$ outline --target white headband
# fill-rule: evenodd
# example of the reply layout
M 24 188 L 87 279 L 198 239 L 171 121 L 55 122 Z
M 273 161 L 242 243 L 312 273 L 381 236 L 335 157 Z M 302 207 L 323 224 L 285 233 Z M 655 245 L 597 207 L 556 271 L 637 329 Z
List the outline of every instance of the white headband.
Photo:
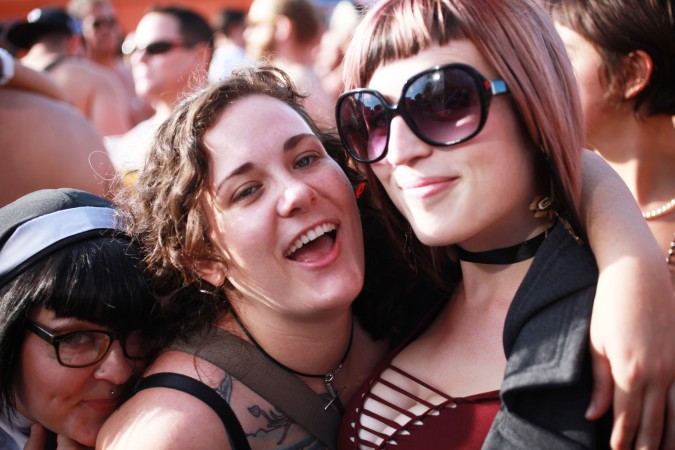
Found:
M 0 278 L 6 275 L 37 254 L 59 242 L 70 237 L 96 230 L 112 230 L 125 231 L 122 221 L 117 217 L 117 213 L 114 209 L 105 207 L 77 207 L 49 213 L 25 222 L 16 229 L 0 250 Z

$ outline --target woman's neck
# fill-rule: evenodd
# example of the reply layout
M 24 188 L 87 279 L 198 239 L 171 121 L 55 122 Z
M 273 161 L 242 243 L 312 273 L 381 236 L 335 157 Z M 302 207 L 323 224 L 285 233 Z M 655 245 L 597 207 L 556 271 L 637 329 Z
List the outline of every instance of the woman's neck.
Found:
M 488 265 L 465 262 L 461 262 L 462 280 L 466 302 L 478 305 L 498 303 L 507 309 L 515 295 L 517 290 L 532 264 L 533 259 L 531 258 L 520 262 L 508 265 Z
M 602 155 L 619 174 L 630 189 L 643 211 L 654 209 L 675 196 L 675 140 L 675 127 L 670 116 L 661 115 L 639 119 L 633 116 L 631 111 L 631 116 L 627 118 L 619 125 L 612 127 L 611 133 L 607 133 L 596 137 L 592 143 L 597 151 Z
M 507 309 L 531 264 L 538 249 L 542 242 L 549 225 L 537 219 L 536 226 L 521 227 L 521 232 L 513 232 L 513 236 L 519 236 L 520 242 L 513 242 L 513 238 L 497 243 L 493 243 L 492 247 L 483 249 L 480 253 L 460 256 L 460 264 L 464 296 L 467 302 L 479 304 L 488 304 L 499 298 Z M 505 254 L 500 250 L 507 247 L 520 250 L 516 252 L 509 252 Z
M 333 372 L 345 355 L 352 333 L 352 316 L 350 307 L 346 306 L 340 310 L 311 317 L 297 317 L 284 316 L 266 307 L 258 308 L 242 304 L 237 307 L 237 314 L 240 322 L 245 327 L 246 331 L 238 324 L 233 315 L 228 315 L 222 323 L 222 327 L 247 341 L 251 341 L 246 332 L 250 334 L 261 349 L 280 364 L 300 373 L 317 374 Z
M 272 312 L 272 317 L 268 317 L 253 308 L 240 307 L 238 313 L 239 320 L 253 338 L 258 347 L 278 364 L 293 373 L 320 375 L 322 377 L 310 377 L 300 376 L 300 379 L 318 393 L 324 393 L 329 388 L 324 379 L 327 374 L 335 374 L 331 384 L 344 406 L 356 390 L 374 370 L 388 350 L 388 340 L 374 341 L 353 316 L 350 307 L 324 314 L 320 317 L 312 319 L 304 318 L 287 319 Z M 221 323 L 222 328 L 251 343 L 251 339 L 232 315 L 228 315 Z

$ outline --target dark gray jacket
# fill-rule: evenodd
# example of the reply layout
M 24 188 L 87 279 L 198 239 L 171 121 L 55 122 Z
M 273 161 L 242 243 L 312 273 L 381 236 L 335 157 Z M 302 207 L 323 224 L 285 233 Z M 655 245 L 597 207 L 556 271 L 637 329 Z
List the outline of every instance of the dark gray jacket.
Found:
M 588 341 L 590 320 L 597 281 L 598 271 L 593 255 L 587 247 L 578 245 L 561 225 L 556 225 L 539 249 L 531 267 L 518 290 L 506 317 L 503 340 L 507 364 L 501 391 L 502 404 L 482 449 L 544 449 L 548 450 L 565 449 L 609 448 L 610 416 L 598 422 L 586 421 L 584 414 L 589 402 L 593 382 Z

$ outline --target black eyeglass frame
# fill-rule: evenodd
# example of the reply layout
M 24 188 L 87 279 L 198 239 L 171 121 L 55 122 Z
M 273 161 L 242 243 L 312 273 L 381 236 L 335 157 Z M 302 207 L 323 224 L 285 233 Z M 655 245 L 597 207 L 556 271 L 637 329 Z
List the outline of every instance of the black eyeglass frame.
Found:
M 479 134 L 486 122 L 492 98 L 509 92 L 506 82 L 502 80 L 488 80 L 472 66 L 460 63 L 451 63 L 435 66 L 418 73 L 407 80 L 402 89 L 398 104 L 393 105 L 385 99 L 381 93 L 375 90 L 366 88 L 360 88 L 344 92 L 338 99 L 335 110 L 337 131 L 343 144 L 349 153 L 356 161 L 369 164 L 380 161 L 387 155 L 390 136 L 391 122 L 396 115 L 401 116 L 408 127 L 422 141 L 430 145 L 442 147 L 449 147 L 469 140 Z M 451 141 L 436 141 L 425 136 L 415 124 L 405 107 L 401 99 L 405 98 L 406 91 L 420 78 L 435 72 L 447 69 L 457 69 L 467 74 L 476 84 L 480 106 L 480 116 L 479 123 L 474 132 L 465 137 Z M 376 97 L 382 104 L 387 114 L 387 133 L 386 142 L 381 154 L 377 157 L 372 159 L 362 158 L 357 151 L 352 149 L 342 129 L 340 115 L 342 105 L 348 98 L 361 93 L 370 94 Z
M 139 361 L 147 358 L 143 357 L 137 357 L 131 356 L 127 353 L 126 344 L 126 337 L 118 333 L 104 330 L 79 330 L 58 335 L 53 333 L 31 320 L 26 320 L 25 327 L 39 337 L 53 346 L 58 360 L 59 364 L 65 367 L 74 368 L 79 368 L 88 367 L 96 364 L 105 358 L 115 340 L 119 340 L 121 345 L 122 350 L 126 358 Z M 60 342 L 71 336 L 82 332 L 89 333 L 96 333 L 106 335 L 108 339 L 107 346 L 94 361 L 86 364 L 78 365 L 69 364 L 62 361 L 60 353 Z

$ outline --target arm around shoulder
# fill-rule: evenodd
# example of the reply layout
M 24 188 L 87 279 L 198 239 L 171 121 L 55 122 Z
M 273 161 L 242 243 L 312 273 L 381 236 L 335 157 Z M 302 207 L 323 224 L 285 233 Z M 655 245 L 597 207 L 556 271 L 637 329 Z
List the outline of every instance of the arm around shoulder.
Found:
M 596 385 L 588 414 L 589 418 L 598 418 L 613 402 L 615 417 L 611 444 L 614 449 L 629 448 L 635 438 L 636 448 L 658 448 L 663 430 L 670 434 L 665 437 L 673 445 L 675 425 L 675 356 L 671 346 L 675 339 L 675 300 L 663 254 L 646 224 L 632 195 L 616 172 L 600 156 L 585 151 L 584 162 L 582 218 L 585 222 L 590 243 L 596 258 L 600 272 L 591 325 L 591 342 Z

